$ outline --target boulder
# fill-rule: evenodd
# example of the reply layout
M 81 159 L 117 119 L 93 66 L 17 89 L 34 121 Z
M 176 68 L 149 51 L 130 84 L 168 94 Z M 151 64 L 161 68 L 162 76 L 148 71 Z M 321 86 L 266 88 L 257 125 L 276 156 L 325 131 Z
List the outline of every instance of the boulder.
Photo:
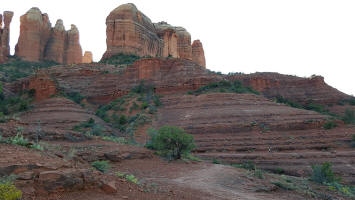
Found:
M 205 58 L 203 46 L 200 40 L 195 40 L 192 45 L 192 59 L 193 61 L 201 66 L 206 67 L 206 63 Z
M 82 63 L 92 63 L 93 61 L 93 56 L 92 52 L 88 51 L 85 51 L 84 55 L 82 59 Z

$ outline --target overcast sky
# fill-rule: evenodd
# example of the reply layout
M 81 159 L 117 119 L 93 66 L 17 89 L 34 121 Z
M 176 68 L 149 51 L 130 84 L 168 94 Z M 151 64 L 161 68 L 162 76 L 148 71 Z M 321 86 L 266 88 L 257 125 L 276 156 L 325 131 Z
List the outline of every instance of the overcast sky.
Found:
M 11 28 L 11 43 L 12 53 L 19 34 L 19 17 L 32 7 L 39 7 L 42 12 L 48 13 L 53 26 L 58 18 L 63 19 L 66 28 L 70 29 L 70 24 L 75 24 L 79 29 L 82 48 L 93 52 L 95 61 L 99 60 L 106 49 L 106 29 L 105 20 L 110 11 L 124 3 L 132 2 L 154 22 L 165 21 L 173 25 L 185 27 L 191 34 L 193 39 L 199 39 L 203 42 L 207 63 L 207 68 L 225 73 L 232 72 L 242 72 L 246 73 L 259 72 L 276 72 L 307 77 L 315 74 L 324 76 L 327 83 L 348 94 L 355 94 L 355 0 L 221 0 L 217 1 L 197 0 L 133 0 L 129 1 L 113 0 L 90 1 L 83 0 L 2 0 L 0 11 L 10 10 L 15 12 Z

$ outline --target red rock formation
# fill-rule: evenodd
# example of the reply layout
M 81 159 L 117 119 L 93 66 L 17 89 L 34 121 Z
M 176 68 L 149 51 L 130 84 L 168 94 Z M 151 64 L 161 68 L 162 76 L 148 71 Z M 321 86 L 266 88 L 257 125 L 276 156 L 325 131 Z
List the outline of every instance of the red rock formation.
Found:
M 201 66 L 206 67 L 206 63 L 205 58 L 203 46 L 200 40 L 195 40 L 192 45 L 192 59 L 193 61 Z
M 5 11 L 3 17 L 0 13 L 0 63 L 2 63 L 6 61 L 8 56 L 10 55 L 9 39 L 10 31 L 10 24 L 13 16 L 13 12 L 7 11 Z M 2 20 L 4 20 L 4 27 L 2 27 Z
M 19 88 L 21 88 L 21 90 L 28 90 L 35 89 L 35 100 L 38 101 L 39 101 L 50 98 L 51 96 L 56 94 L 57 91 L 55 83 L 52 79 L 45 74 L 41 73 L 43 74 L 38 74 L 35 76 L 25 80 L 25 81 L 22 82 L 20 87 L 16 87 Z
M 113 55 L 121 53 L 128 54 L 134 54 L 140 56 L 161 56 L 162 53 L 163 43 L 157 35 L 156 30 L 150 19 L 137 9 L 134 4 L 125 4 L 118 7 L 112 11 L 109 15 L 106 20 L 107 29 L 106 30 L 107 39 L 106 40 L 107 46 L 107 50 L 104 55 L 103 59 L 111 57 Z
M 54 61 L 58 63 L 64 63 L 64 51 L 65 47 L 66 33 L 65 28 L 63 24 L 63 21 L 59 19 L 59 21 L 58 19 L 55 26 L 52 30 L 52 34 L 51 37 L 48 42 L 48 46 L 46 52 L 45 59 L 47 60 Z
M 82 51 L 79 42 L 79 33 L 76 27 L 73 24 L 71 30 L 65 31 L 62 20 L 58 20 L 54 28 L 52 28 L 47 14 L 43 14 L 38 8 L 31 8 L 25 15 L 21 16 L 20 35 L 16 48 L 15 55 L 25 60 L 38 62 L 39 61 L 48 60 L 66 64 L 81 63 L 82 59 Z
M 71 29 L 67 32 L 67 37 L 65 49 L 64 53 L 65 53 L 64 57 L 65 59 L 65 63 L 68 64 L 77 64 L 82 62 L 82 50 L 79 41 L 79 32 L 76 26 L 75 25 L 71 25 Z
M 106 103 L 126 94 L 131 90 L 131 88 L 137 85 L 143 80 L 147 83 L 154 85 L 156 92 L 160 94 L 183 93 L 200 87 L 216 81 L 222 80 L 222 77 L 211 73 L 207 70 L 191 61 L 180 59 L 174 59 L 146 58 L 138 61 L 124 69 L 121 69 L 111 65 L 97 64 L 84 64 L 70 67 L 66 66 L 57 66 L 52 68 L 40 70 L 37 74 L 47 74 L 45 76 L 55 78 L 58 88 L 65 88 L 66 92 L 75 92 L 80 91 L 81 95 L 88 97 L 89 103 Z M 22 82 L 31 82 L 27 79 L 23 79 Z M 18 86 L 13 88 L 24 88 Z M 102 73 L 107 71 L 111 73 Z M 16 91 L 16 89 L 11 90 Z
M 182 27 L 177 27 L 175 28 L 178 38 L 178 47 L 179 57 L 185 59 L 192 60 L 192 52 L 191 39 L 191 35 Z
M 45 48 L 51 34 L 51 25 L 47 14 L 42 14 L 38 8 L 31 8 L 27 13 L 20 18 L 21 23 L 20 28 L 20 34 L 18 42 L 16 46 L 16 50 L 15 55 L 24 59 L 28 61 L 38 61 L 43 60 Z
M 93 57 L 92 52 L 88 51 L 85 51 L 84 55 L 82 59 L 82 63 L 92 63 L 93 61 Z
M 294 76 L 288 75 L 284 75 L 276 73 L 256 73 L 252 74 L 245 74 L 230 76 L 226 79 L 235 80 L 240 80 L 246 85 L 262 93 L 266 96 L 272 98 L 272 97 L 281 96 L 290 100 L 303 104 L 305 104 L 311 101 L 314 103 L 319 104 L 326 105 L 335 104 L 341 100 L 350 98 L 350 96 L 345 94 L 330 86 L 324 82 L 324 78 L 320 76 L 313 76 L 310 78 L 302 78 Z
M 159 37 L 163 40 L 164 44 L 162 56 L 165 57 L 170 57 L 179 58 L 178 45 L 178 38 L 176 33 L 175 28 L 165 22 L 161 22 L 154 24 L 157 30 L 157 33 Z

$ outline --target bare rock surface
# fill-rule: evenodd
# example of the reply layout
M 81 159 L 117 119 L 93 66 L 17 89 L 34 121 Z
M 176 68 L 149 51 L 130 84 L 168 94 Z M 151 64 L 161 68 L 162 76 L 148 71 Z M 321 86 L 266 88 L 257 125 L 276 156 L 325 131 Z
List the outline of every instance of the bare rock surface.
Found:
M 9 44 L 10 36 L 10 24 L 12 20 L 14 13 L 10 11 L 5 11 L 2 16 L 0 13 L 0 63 L 7 61 L 7 58 L 10 54 L 10 48 Z M 4 26 L 3 24 L 4 22 Z
M 79 40 L 79 32 L 74 24 L 69 31 L 65 31 L 64 25 L 62 20 L 58 20 L 53 28 L 49 20 L 48 14 L 42 12 L 36 7 L 30 9 L 27 13 L 21 16 L 20 35 L 15 50 L 15 55 L 27 61 L 37 62 L 46 60 L 53 61 L 58 63 L 73 64 L 82 62 L 82 52 Z

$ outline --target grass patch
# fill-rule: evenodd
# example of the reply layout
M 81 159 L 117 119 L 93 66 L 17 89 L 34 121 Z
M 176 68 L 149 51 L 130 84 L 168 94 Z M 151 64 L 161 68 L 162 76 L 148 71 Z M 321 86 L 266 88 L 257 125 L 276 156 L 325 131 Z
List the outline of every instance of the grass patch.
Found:
M 108 161 L 95 161 L 91 163 L 92 167 L 93 167 L 99 171 L 103 173 L 106 173 L 111 167 Z
M 80 123 L 80 124 L 73 127 L 72 130 L 82 133 L 89 136 L 102 136 L 104 135 L 103 130 L 104 132 L 104 128 L 101 125 L 97 124 L 96 123 L 94 119 L 90 118 L 90 119 L 84 122 Z
M 232 164 L 233 167 L 241 168 L 249 170 L 255 170 L 256 168 L 256 166 L 254 162 L 252 161 L 247 161 L 243 162 L 239 164 Z
M 208 93 L 214 92 L 227 93 L 251 93 L 259 95 L 260 93 L 254 90 L 249 87 L 245 87 L 242 83 L 242 82 L 238 80 L 233 81 L 221 80 L 223 81 L 211 83 L 198 89 L 197 90 L 188 92 L 188 94 L 194 95 L 198 95 Z

